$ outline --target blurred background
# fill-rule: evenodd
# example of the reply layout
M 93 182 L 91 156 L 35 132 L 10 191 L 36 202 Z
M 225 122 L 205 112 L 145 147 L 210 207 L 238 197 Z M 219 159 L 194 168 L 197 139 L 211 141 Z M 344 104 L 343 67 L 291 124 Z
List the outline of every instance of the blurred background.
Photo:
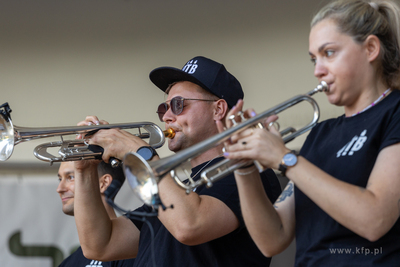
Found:
M 0 1 L 0 103 L 8 102 L 12 110 L 11 116 L 14 125 L 25 127 L 41 127 L 74 126 L 88 115 L 95 115 L 111 123 L 150 121 L 164 127 L 155 113 L 156 108 L 165 98 L 164 93 L 155 87 L 147 76 L 152 69 L 163 66 L 181 67 L 191 58 L 199 55 L 208 57 L 222 63 L 241 83 L 245 92 L 245 108 L 253 107 L 256 111 L 261 112 L 295 95 L 308 92 L 317 86 L 317 80 L 313 75 L 313 67 L 308 54 L 308 37 L 310 21 L 314 13 L 328 1 L 317 0 L 221 0 L 217 1 L 173 0 L 89 0 L 83 1 L 35 0 Z M 60 139 L 50 138 L 18 144 L 9 160 L 0 163 L 0 258 L 1 266 L 24 266 L 28 261 L 30 266 L 55 266 L 58 259 L 69 255 L 71 248 L 78 244 L 74 220 L 62 213 L 59 197 L 56 192 L 58 163 L 53 165 L 40 161 L 33 156 L 33 149 L 39 144 Z M 300 106 L 279 117 L 281 126 L 301 127 L 311 120 L 312 112 L 310 106 Z M 16 255 L 10 248 L 10 240 L 18 240 L 22 246 L 55 247 L 60 253 L 57 259 L 48 255 Z M 323 93 L 313 97 L 318 101 L 322 120 L 342 114 L 342 109 L 329 105 Z M 141 204 L 131 193 L 126 183 L 116 201 L 127 208 L 133 208 Z M 293 266 L 294 243 L 287 250 L 273 259 L 272 266 Z M 287 145 L 293 149 L 300 149 L 306 134 Z M 169 149 L 165 146 L 157 150 L 161 156 L 170 155 Z

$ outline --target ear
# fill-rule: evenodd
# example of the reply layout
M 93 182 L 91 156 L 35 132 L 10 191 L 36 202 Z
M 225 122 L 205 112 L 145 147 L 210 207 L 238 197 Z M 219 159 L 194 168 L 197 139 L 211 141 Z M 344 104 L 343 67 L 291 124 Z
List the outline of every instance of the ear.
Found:
M 219 120 L 223 120 L 228 111 L 228 107 L 227 103 L 224 99 L 220 99 L 216 101 L 215 100 L 214 107 L 214 119 L 215 121 Z
M 111 175 L 109 174 L 105 174 L 99 179 L 100 189 L 101 194 L 103 194 L 110 185 L 113 179 Z
M 369 62 L 373 62 L 374 61 L 379 57 L 380 51 L 380 46 L 381 46 L 379 38 L 375 35 L 369 35 L 365 41 L 364 42 L 367 54 L 368 60 Z

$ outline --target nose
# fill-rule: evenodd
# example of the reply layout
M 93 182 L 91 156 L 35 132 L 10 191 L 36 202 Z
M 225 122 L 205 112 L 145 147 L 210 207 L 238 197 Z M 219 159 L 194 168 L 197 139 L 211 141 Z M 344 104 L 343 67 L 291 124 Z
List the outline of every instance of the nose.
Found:
M 315 64 L 314 71 L 314 76 L 319 79 L 320 79 L 326 76 L 328 72 L 326 66 L 319 60 L 317 60 Z
M 171 106 L 165 113 L 163 117 L 164 118 L 162 118 L 165 123 L 169 123 L 175 121 L 176 119 L 176 115 L 172 113 Z
M 66 190 L 65 184 L 65 180 L 63 179 L 61 179 L 58 186 L 56 190 L 58 194 L 65 192 Z

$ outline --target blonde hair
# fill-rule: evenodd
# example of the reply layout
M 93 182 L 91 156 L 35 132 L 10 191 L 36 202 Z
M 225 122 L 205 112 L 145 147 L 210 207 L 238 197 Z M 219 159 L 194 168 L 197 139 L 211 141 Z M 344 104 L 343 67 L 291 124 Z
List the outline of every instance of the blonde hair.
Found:
M 381 45 L 380 58 L 381 64 L 378 70 L 381 74 L 385 83 L 392 89 L 400 89 L 400 36 L 400 10 L 398 5 L 392 1 L 388 0 L 370 2 L 362 0 L 337 0 L 323 7 L 314 17 L 311 22 L 311 28 L 319 22 L 325 19 L 330 19 L 334 20 L 338 27 L 339 31 L 352 37 L 358 43 L 363 43 L 369 35 L 374 35 L 379 38 Z

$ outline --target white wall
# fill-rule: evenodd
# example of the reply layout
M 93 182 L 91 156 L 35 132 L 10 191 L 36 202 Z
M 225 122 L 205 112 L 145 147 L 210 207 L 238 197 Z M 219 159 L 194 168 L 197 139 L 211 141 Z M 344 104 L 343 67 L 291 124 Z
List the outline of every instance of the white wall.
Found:
M 316 0 L 288 1 L 266 0 L 174 1 L 157 0 L 147 1 L 108 1 L 104 0 L 70 1 L 41 0 L 37 1 L 20 0 L 0 2 L 0 77 L 1 103 L 8 101 L 13 111 L 11 115 L 15 125 L 35 127 L 75 125 L 87 115 L 95 114 L 112 123 L 135 121 L 150 121 L 160 124 L 155 113 L 156 106 L 164 100 L 164 95 L 148 79 L 149 71 L 160 66 L 170 66 L 181 67 L 189 59 L 197 55 L 204 55 L 223 63 L 241 82 L 245 91 L 245 107 L 253 107 L 260 112 L 297 94 L 307 92 L 317 85 L 308 54 L 308 35 L 310 18 L 321 2 Z M 31 150 L 40 142 L 17 145 L 13 157 L 7 162 L 36 162 Z M 322 119 L 341 114 L 341 109 L 328 105 L 324 95 L 316 96 L 320 104 Z M 286 123 L 296 126 L 302 122 L 307 123 L 310 118 L 310 112 L 294 112 L 296 117 Z M 300 147 L 301 143 L 295 140 L 293 146 Z M 165 148 L 160 152 L 168 154 Z

